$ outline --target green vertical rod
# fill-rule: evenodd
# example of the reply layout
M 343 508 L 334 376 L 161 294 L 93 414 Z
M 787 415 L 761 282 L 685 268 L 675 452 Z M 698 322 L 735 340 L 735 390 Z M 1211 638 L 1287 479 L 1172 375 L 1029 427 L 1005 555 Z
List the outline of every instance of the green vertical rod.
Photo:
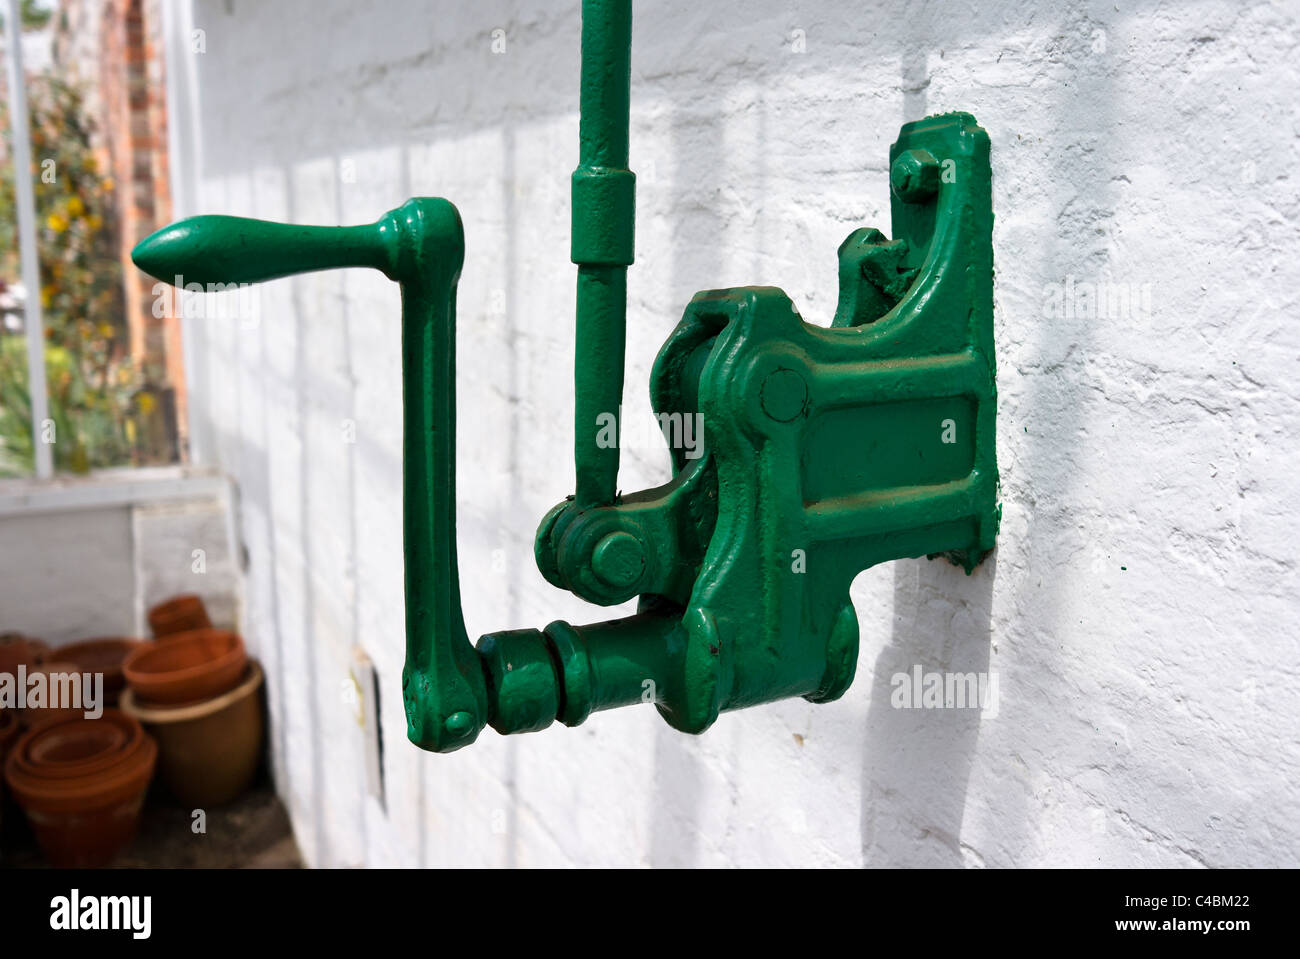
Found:
M 576 498 L 579 508 L 612 504 L 616 496 L 619 447 L 600 444 L 602 414 L 619 417 L 624 377 L 626 326 L 626 273 L 633 259 L 635 177 L 628 168 L 629 138 L 631 0 L 584 0 L 582 11 L 582 57 L 580 111 L 580 159 L 572 181 L 572 225 L 571 258 L 578 267 L 575 350 L 575 440 Z

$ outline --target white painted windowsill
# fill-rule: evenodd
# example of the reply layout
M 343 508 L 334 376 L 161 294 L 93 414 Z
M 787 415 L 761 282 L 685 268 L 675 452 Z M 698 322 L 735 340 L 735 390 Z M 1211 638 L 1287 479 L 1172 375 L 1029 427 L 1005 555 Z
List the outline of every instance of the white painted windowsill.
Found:
M 61 475 L 45 481 L 29 477 L 0 480 L 0 517 L 124 505 L 222 496 L 228 487 L 228 478 L 212 468 L 175 465 L 171 466 L 107 469 L 84 475 Z

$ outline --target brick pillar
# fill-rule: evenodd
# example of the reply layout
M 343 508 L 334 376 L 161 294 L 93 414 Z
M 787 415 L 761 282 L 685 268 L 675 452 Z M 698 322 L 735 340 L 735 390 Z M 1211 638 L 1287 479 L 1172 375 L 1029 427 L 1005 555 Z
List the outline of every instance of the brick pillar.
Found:
M 116 200 L 120 226 L 120 256 L 124 277 L 124 295 L 130 356 L 145 372 L 147 385 L 161 406 L 145 438 L 146 451 L 153 458 L 172 459 L 185 450 L 185 395 L 179 319 L 173 316 L 154 317 L 154 281 L 137 270 L 129 259 L 134 244 L 170 220 L 170 188 L 167 161 L 167 125 L 160 3 L 156 0 L 104 0 L 100 70 L 105 150 L 118 187 Z M 176 433 L 177 447 L 169 450 L 171 432 Z

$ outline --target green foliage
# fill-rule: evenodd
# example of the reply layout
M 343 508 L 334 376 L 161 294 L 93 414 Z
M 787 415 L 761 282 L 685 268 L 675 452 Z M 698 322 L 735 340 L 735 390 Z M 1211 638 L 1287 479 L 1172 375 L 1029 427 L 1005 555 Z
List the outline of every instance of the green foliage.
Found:
M 49 383 L 49 412 L 56 469 L 84 473 L 93 467 L 129 462 L 132 450 L 122 426 L 124 413 L 114 405 L 122 400 L 112 392 L 93 389 L 81 376 L 68 351 L 60 347 L 46 347 L 47 376 Z M 25 341 L 18 337 L 0 338 L 0 476 L 28 475 L 32 472 L 34 459 Z
M 23 30 L 38 29 L 45 26 L 49 21 L 53 12 L 47 7 L 38 4 L 36 0 L 22 0 L 19 15 Z M 0 14 L 0 27 L 4 26 L 4 17 Z
M 121 271 L 118 259 L 112 180 L 101 173 L 78 89 L 49 75 L 29 80 L 34 183 L 36 195 L 41 287 L 27 294 L 40 296 L 44 317 L 50 409 L 56 432 L 54 448 L 56 468 L 80 472 L 97 467 L 128 464 L 132 454 L 138 373 L 127 358 Z M 23 339 L 0 334 L 0 474 L 27 473 L 32 470 L 31 419 Z M 19 278 L 13 164 L 0 167 L 0 278 L 11 284 Z

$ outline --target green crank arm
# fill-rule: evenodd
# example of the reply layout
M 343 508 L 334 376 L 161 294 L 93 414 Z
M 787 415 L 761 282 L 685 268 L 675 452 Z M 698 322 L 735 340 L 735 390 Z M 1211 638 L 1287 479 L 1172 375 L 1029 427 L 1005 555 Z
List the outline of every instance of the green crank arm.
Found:
M 162 282 L 211 286 L 258 282 L 301 273 L 345 267 L 372 267 L 400 284 L 402 298 L 404 543 L 407 652 L 402 685 L 410 739 L 423 748 L 444 752 L 472 743 L 491 715 L 481 659 L 468 640 L 461 607 L 455 527 L 455 294 L 464 256 L 463 228 L 456 208 L 444 199 L 417 197 L 370 225 L 342 227 L 299 226 L 226 216 L 199 216 L 166 227 L 142 241 L 131 254 L 136 265 Z

